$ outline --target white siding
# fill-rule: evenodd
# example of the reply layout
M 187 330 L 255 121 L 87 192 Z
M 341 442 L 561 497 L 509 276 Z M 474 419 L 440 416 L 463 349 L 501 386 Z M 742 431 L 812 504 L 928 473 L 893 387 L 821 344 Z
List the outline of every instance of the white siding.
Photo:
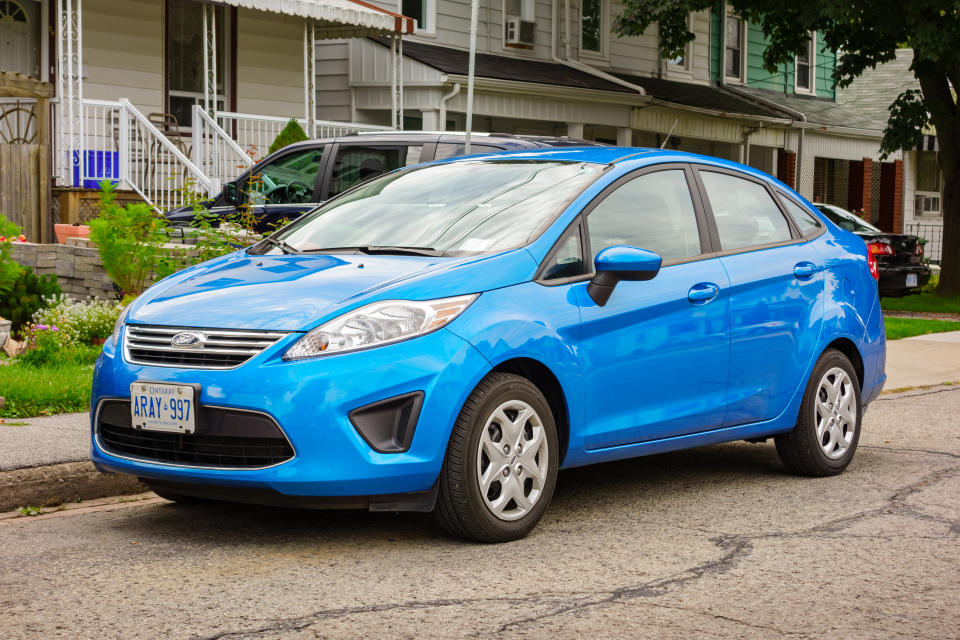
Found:
M 86 0 L 83 4 L 83 26 L 84 98 L 107 100 L 128 99 L 145 114 L 163 111 L 163 0 L 128 0 L 121 2 L 110 0 Z
M 277 116 L 304 117 L 303 34 L 303 19 L 271 13 L 239 9 L 237 31 L 237 108 L 238 112 Z
M 349 40 L 322 40 L 316 42 L 315 74 L 316 102 L 317 110 L 316 117 L 323 120 L 346 121 L 351 120 L 351 106 L 349 74 Z

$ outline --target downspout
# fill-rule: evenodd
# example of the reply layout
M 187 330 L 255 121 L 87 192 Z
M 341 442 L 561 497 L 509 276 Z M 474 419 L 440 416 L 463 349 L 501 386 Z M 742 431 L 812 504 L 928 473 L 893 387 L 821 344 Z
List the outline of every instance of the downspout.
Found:
M 446 131 L 446 122 L 447 104 L 449 100 L 458 95 L 461 89 L 461 85 L 459 82 L 455 82 L 451 91 L 441 97 L 439 109 L 439 131 Z
M 558 0 L 553 0 L 553 16 L 551 34 L 551 60 L 554 62 L 628 88 L 642 95 L 646 95 L 646 91 L 641 86 L 631 83 L 611 74 L 605 73 L 580 62 L 572 60 L 569 56 L 570 45 L 569 40 L 569 0 L 565 0 L 568 11 L 565 17 L 565 34 L 566 40 L 565 45 L 566 57 L 562 58 L 557 55 L 557 41 L 558 31 L 557 27 L 558 11 Z

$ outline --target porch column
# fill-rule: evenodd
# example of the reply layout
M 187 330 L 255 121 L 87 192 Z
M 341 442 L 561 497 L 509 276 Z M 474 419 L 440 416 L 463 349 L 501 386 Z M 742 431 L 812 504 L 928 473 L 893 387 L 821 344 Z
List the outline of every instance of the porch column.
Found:
M 315 44 L 316 38 L 315 23 L 311 18 L 304 21 L 304 93 L 306 128 L 305 132 L 309 139 L 316 138 L 316 99 L 315 76 Z
M 421 110 L 422 118 L 422 130 L 427 131 L 442 131 L 443 129 L 440 123 L 440 111 L 435 109 L 433 110 Z
M 632 146 L 632 129 L 629 127 L 621 127 L 617 129 L 617 146 L 625 146 L 627 147 Z
M 83 156 L 84 136 L 82 69 L 82 11 L 81 0 L 57 0 L 57 95 L 60 101 L 57 110 L 59 152 L 55 162 L 56 177 L 58 184 L 80 186 L 85 173 L 85 160 Z M 78 181 L 73 180 L 74 165 L 78 171 Z
M 567 136 L 571 138 L 577 138 L 582 139 L 584 135 L 584 123 L 570 123 L 566 123 L 567 131 Z
M 204 99 L 203 104 L 204 110 L 210 117 L 215 119 L 215 114 L 217 110 L 217 79 L 216 74 L 217 70 L 216 19 L 216 8 L 215 4 L 203 3 L 202 8 L 202 21 L 204 58 L 203 62 L 204 80 Z
M 904 174 L 903 159 L 894 160 L 895 170 L 894 195 L 894 208 L 893 212 L 894 230 L 895 233 L 903 233 L 903 204 L 904 182 Z

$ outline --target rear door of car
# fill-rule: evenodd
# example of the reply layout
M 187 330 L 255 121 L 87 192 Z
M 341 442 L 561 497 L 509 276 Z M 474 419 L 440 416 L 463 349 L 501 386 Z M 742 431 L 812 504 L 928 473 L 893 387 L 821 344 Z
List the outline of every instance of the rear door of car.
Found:
M 822 320 L 824 279 L 822 260 L 812 240 L 823 231 L 801 232 L 772 188 L 758 177 L 728 169 L 702 165 L 695 168 L 715 246 L 719 247 L 720 260 L 730 279 L 731 339 L 729 395 L 725 427 L 772 419 L 781 413 L 802 381 L 802 377 L 818 343 Z
M 432 144 L 429 138 L 422 136 L 408 140 L 365 140 L 361 135 L 354 139 L 341 139 L 333 146 L 326 167 L 320 192 L 320 201 L 326 201 L 362 182 L 402 167 L 413 165 L 425 160 L 425 147 Z

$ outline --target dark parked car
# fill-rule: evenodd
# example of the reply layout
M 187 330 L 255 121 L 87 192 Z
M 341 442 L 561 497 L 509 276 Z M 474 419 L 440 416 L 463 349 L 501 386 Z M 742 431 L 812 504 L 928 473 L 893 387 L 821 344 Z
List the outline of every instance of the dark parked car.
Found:
M 225 184 L 222 192 L 205 204 L 217 218 L 236 215 L 241 207 L 252 207 L 259 232 L 271 231 L 284 220 L 294 219 L 325 201 L 366 180 L 405 166 L 464 155 L 465 134 L 414 132 L 367 133 L 312 140 L 287 146 L 265 158 L 232 182 Z M 473 133 L 471 143 L 471 155 L 509 150 L 538 149 L 552 147 L 593 146 L 598 143 L 564 137 Z M 166 216 L 173 225 L 191 225 L 195 214 L 190 206 L 168 211 Z
M 835 205 L 815 203 L 816 207 L 829 219 L 837 225 L 862 237 L 867 245 L 871 270 L 878 282 L 880 296 L 895 297 L 919 293 L 921 288 L 929 282 L 931 270 L 923 261 L 923 244 L 917 236 L 912 235 L 887 233 L 867 222 L 858 216 Z

